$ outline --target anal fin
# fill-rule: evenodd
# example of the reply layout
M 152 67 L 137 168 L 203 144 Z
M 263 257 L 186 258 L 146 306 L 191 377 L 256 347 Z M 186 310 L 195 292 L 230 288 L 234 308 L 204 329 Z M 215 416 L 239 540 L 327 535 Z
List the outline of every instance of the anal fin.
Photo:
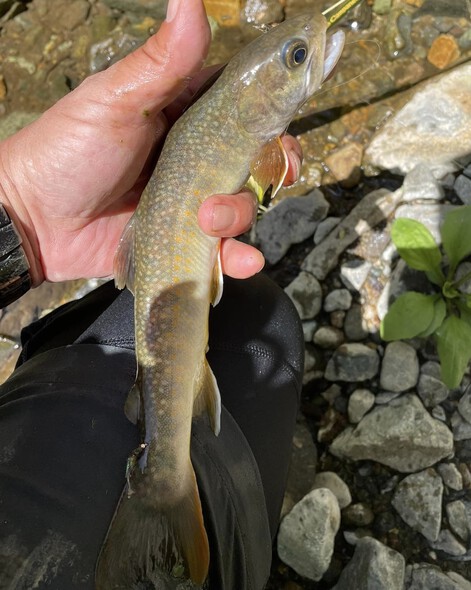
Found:
M 220 429 L 221 403 L 221 397 L 215 376 L 206 358 L 204 358 L 203 364 L 200 370 L 194 403 L 193 414 L 198 415 L 206 411 L 208 415 L 211 425 L 215 435 L 219 435 Z

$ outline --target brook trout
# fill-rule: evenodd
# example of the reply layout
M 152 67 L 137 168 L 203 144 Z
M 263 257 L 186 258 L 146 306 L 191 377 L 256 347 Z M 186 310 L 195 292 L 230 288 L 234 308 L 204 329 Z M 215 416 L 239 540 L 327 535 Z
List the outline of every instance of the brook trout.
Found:
M 129 460 L 128 483 L 108 532 L 97 566 L 96 585 L 99 590 L 129 589 L 159 569 L 168 573 L 179 569 L 196 584 L 202 584 L 208 575 L 209 549 L 195 476 L 190 458 L 191 417 L 206 409 L 214 432 L 218 434 L 221 402 L 215 378 L 206 360 L 209 306 L 217 304 L 222 294 L 222 274 L 218 256 L 219 239 L 207 236 L 200 230 L 197 220 L 198 208 L 209 195 L 220 193 L 237 193 L 252 175 L 262 188 L 281 186 L 287 167 L 287 160 L 280 137 L 300 107 L 319 87 L 335 66 L 343 47 L 344 37 L 342 31 L 327 35 L 327 23 L 323 15 L 304 15 L 288 20 L 260 36 L 231 60 L 218 80 L 175 124 L 169 133 L 155 170 L 125 231 L 115 261 L 116 286 L 129 288 L 135 295 L 135 324 L 139 398 L 138 418 L 144 433 L 141 446 Z

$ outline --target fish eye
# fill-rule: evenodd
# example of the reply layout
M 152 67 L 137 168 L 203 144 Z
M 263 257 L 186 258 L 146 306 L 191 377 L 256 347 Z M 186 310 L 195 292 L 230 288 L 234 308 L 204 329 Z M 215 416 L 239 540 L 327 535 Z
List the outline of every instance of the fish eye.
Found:
M 304 63 L 307 57 L 308 53 L 307 46 L 305 42 L 301 40 L 294 40 L 286 43 L 282 51 L 282 54 L 285 65 L 289 68 L 294 68 Z

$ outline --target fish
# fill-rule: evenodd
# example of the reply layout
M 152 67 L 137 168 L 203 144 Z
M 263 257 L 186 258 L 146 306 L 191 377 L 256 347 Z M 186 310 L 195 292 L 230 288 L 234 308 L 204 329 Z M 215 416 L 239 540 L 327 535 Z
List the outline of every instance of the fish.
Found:
M 220 427 L 221 400 L 216 380 L 207 360 L 209 311 L 222 297 L 223 283 L 219 253 L 220 239 L 203 234 L 197 222 L 198 207 L 212 194 L 236 194 L 252 176 L 263 189 L 272 186 L 274 194 L 281 185 L 287 170 L 287 157 L 280 138 L 304 102 L 318 89 L 334 68 L 343 49 L 344 32 L 328 32 L 327 20 L 320 14 L 308 14 L 293 17 L 264 33 L 239 52 L 227 65 L 213 86 L 182 115 L 169 132 L 155 169 L 123 234 L 115 259 L 115 282 L 118 288 L 126 287 L 134 293 L 135 334 L 138 375 L 127 413 L 141 425 L 142 443 L 128 459 L 127 482 L 99 556 L 95 578 L 96 590 L 127 589 L 161 571 L 173 577 L 181 576 L 201 586 L 208 575 L 210 554 L 196 478 L 190 459 L 190 440 L 193 416 L 208 413 L 210 426 L 218 434 Z

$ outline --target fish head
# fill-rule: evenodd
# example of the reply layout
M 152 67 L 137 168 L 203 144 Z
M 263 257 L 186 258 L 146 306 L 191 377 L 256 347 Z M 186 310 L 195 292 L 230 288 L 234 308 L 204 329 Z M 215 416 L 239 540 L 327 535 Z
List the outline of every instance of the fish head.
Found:
M 274 27 L 251 43 L 229 63 L 227 74 L 231 76 L 237 107 L 237 118 L 239 126 L 245 133 L 256 136 L 260 141 L 264 141 L 283 132 L 306 100 L 311 97 L 333 70 L 342 52 L 345 36 L 342 31 L 327 34 L 327 20 L 320 14 L 310 14 L 297 16 Z

